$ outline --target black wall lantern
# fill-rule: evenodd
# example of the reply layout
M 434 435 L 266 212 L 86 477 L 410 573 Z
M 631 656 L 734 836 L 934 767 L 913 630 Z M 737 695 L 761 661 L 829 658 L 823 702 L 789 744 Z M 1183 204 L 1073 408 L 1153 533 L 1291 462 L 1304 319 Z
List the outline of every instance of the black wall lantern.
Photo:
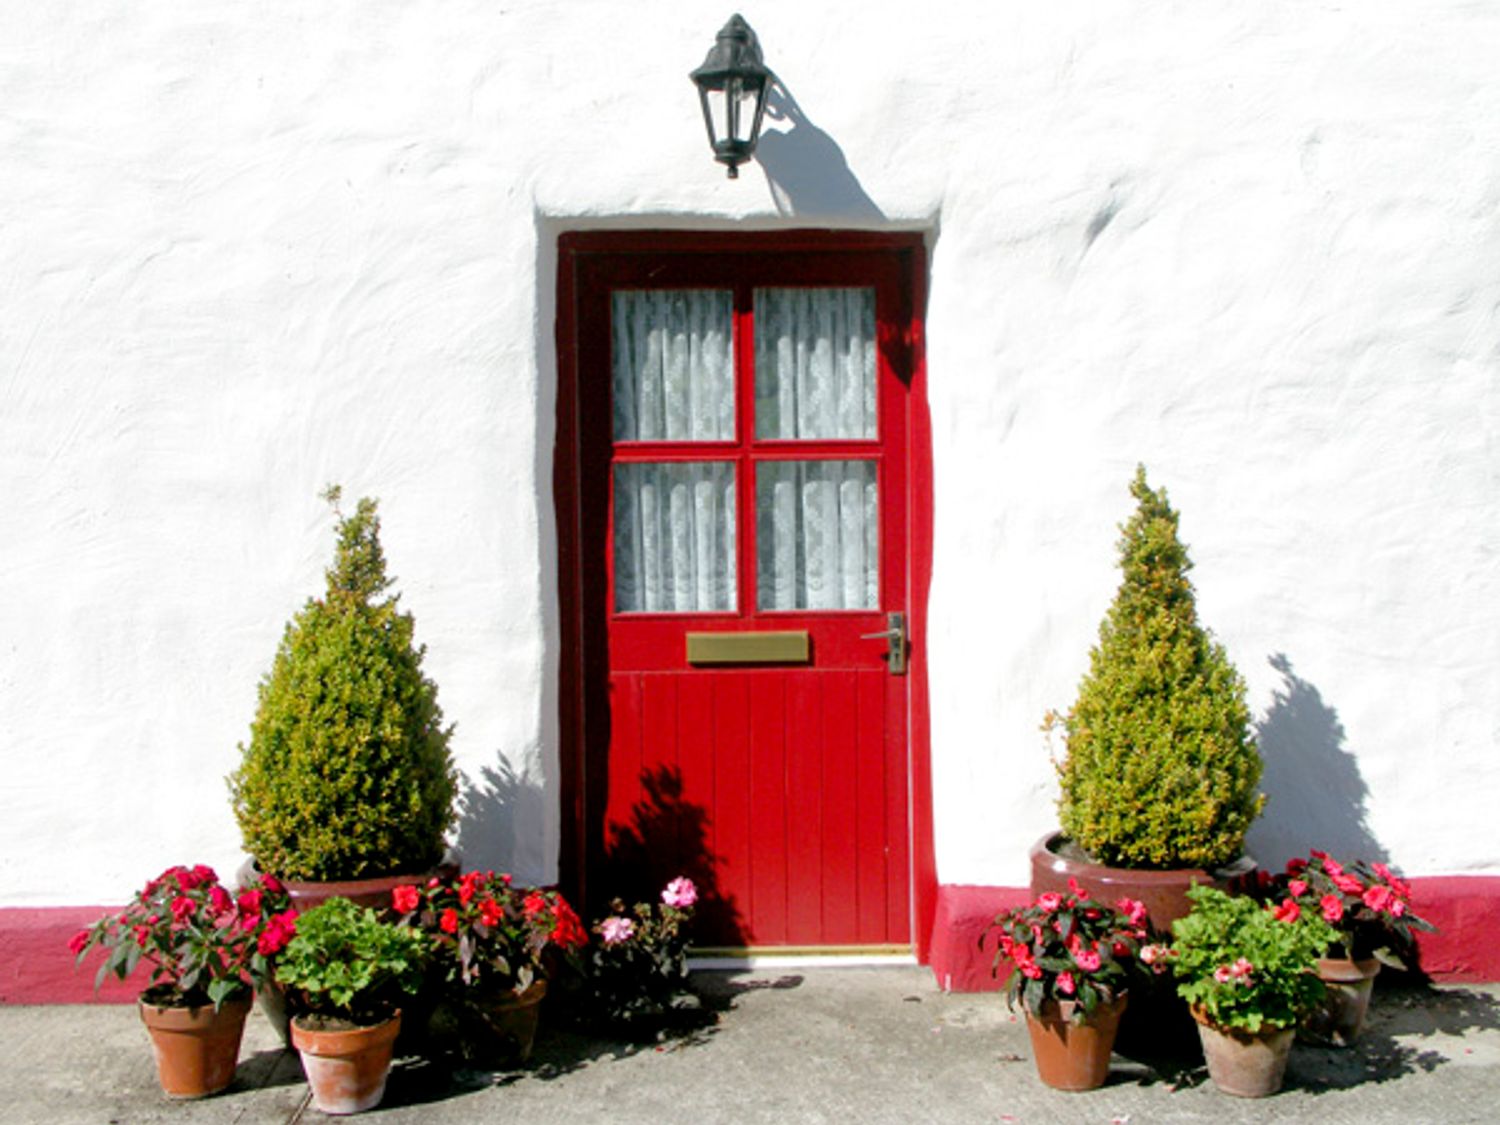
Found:
M 716 160 L 727 165 L 728 178 L 737 178 L 737 167 L 753 155 L 759 136 L 767 93 L 774 76 L 764 64 L 756 35 L 742 17 L 736 13 L 724 26 L 702 65 L 690 74 L 698 89 L 709 139 Z

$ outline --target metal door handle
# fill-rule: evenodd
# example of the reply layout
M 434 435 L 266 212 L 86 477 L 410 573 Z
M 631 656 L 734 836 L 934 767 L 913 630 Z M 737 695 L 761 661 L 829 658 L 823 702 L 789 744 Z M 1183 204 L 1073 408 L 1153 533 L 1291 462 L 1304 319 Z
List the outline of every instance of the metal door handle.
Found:
M 887 630 L 875 633 L 861 635 L 861 639 L 886 639 L 889 646 L 885 655 L 889 672 L 894 675 L 905 675 L 907 668 L 907 633 L 904 612 L 892 612 L 887 614 Z

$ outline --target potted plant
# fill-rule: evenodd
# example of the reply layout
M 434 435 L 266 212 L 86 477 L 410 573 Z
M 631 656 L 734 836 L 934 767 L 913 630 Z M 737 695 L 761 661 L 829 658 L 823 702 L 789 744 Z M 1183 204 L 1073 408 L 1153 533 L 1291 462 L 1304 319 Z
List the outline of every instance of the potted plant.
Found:
M 1324 1045 L 1347 1046 L 1363 1028 L 1375 977 L 1382 964 L 1404 969 L 1414 962 L 1416 931 L 1434 932 L 1435 928 L 1412 911 L 1410 886 L 1385 864 L 1360 860 L 1344 865 L 1321 850 L 1311 849 L 1309 858 L 1294 858 L 1272 882 L 1274 895 L 1295 901 L 1302 911 L 1319 915 L 1332 926 L 1335 936 L 1327 955 L 1319 959 L 1317 970 L 1326 987 L 1325 1001 L 1313 1010 L 1299 1029 L 1304 1039 Z
M 1250 896 L 1230 895 L 1206 884 L 1190 888 L 1191 913 L 1173 923 L 1172 967 L 1180 996 L 1188 1002 L 1198 1028 L 1210 1076 L 1219 1089 L 1235 1096 L 1256 1097 L 1276 1093 L 1281 1087 L 1288 1055 L 1298 1022 L 1321 1000 L 1324 988 L 1315 971 L 1317 961 L 1337 935 L 1320 916 L 1305 911 L 1292 899 L 1262 904 Z
M 258 868 L 285 881 L 300 909 L 337 894 L 373 905 L 388 904 L 391 887 L 426 875 L 443 858 L 445 834 L 454 821 L 456 776 L 434 684 L 422 672 L 423 647 L 413 644 L 414 618 L 398 609 L 398 596 L 390 595 L 375 499 L 362 498 L 348 517 L 339 508 L 340 490 L 332 486 L 325 494 L 337 517 L 337 546 L 324 597 L 309 600 L 286 628 L 270 671 L 259 685 L 257 710 L 239 768 L 228 778 L 234 811 L 247 849 Z
M 674 1020 L 691 1018 L 700 1010 L 699 1000 L 688 984 L 687 954 L 688 933 L 696 908 L 699 893 L 692 880 L 684 876 L 671 879 L 654 902 L 639 902 L 629 906 L 619 897 L 609 903 L 609 913 L 592 924 L 591 931 L 595 938 L 581 953 L 572 998 L 575 1018 L 586 1025 L 606 1027 L 610 1033 L 649 1039 Z
M 275 977 L 286 990 L 293 1016 L 291 1024 L 292 1043 L 299 1050 L 316 1106 L 329 1115 L 356 1113 L 377 1106 L 383 1095 L 401 1019 L 400 1001 L 420 988 L 429 943 L 423 933 L 383 921 L 374 910 L 335 896 L 299 915 L 296 934 L 281 953 Z
M 460 1033 L 462 1048 L 472 1057 L 488 1063 L 529 1058 L 552 960 L 581 946 L 588 940 L 582 922 L 557 891 L 515 887 L 511 875 L 472 871 L 455 878 L 432 877 L 425 885 L 401 885 L 393 891 L 393 904 L 401 925 L 427 933 L 433 947 L 432 973 Z
M 80 964 L 96 947 L 108 953 L 96 976 L 96 989 L 110 972 L 123 980 L 142 965 L 150 968 L 149 984 L 140 995 L 137 1010 L 151 1037 L 161 1088 L 172 1098 L 194 1098 L 216 1093 L 229 1085 L 234 1076 L 245 1019 L 250 1007 L 253 984 L 269 974 L 269 959 L 286 941 L 290 920 L 267 912 L 258 894 L 232 896 L 209 866 L 173 866 L 146 884 L 120 913 L 106 916 L 74 936 L 69 945 Z
M 1198 621 L 1187 550 L 1178 537 L 1179 518 L 1163 490 L 1150 488 L 1144 467 L 1138 467 L 1130 489 L 1138 507 L 1120 531 L 1121 581 L 1071 710 L 1048 714 L 1044 730 L 1062 733 L 1067 753 L 1059 765 L 1061 833 L 1045 837 L 1032 852 L 1032 893 L 1061 891 L 1070 876 L 1107 893 L 1145 901 L 1153 925 L 1161 931 L 1187 911 L 1186 889 L 1198 881 L 1229 885 L 1254 868 L 1244 854 L 1245 834 L 1265 801 L 1257 790 L 1263 766 L 1252 738 L 1245 684 L 1224 650 Z
M 993 971 L 1007 974 L 1007 1001 L 1013 1008 L 1017 1002 L 1024 1010 L 1039 1078 L 1047 1085 L 1064 1090 L 1093 1090 L 1104 1083 L 1119 1022 L 1127 1003 L 1127 990 L 1146 931 L 1146 909 L 1139 901 L 1123 899 L 1112 905 L 1093 899 L 1075 880 L 1066 893 L 1045 892 L 1028 905 L 998 915 L 991 927 L 998 939 Z

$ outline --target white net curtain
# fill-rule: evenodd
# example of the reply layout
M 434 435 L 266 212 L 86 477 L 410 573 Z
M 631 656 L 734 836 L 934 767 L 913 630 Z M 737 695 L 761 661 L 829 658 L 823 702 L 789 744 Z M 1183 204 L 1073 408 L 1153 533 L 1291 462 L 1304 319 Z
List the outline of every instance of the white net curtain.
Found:
M 878 485 L 874 460 L 776 458 L 755 462 L 756 603 L 761 610 L 864 609 L 878 607 L 879 559 Z M 736 462 L 721 458 L 617 464 L 614 476 L 614 548 L 616 607 L 618 612 L 715 612 L 736 610 Z M 866 441 L 876 436 L 874 293 L 870 289 L 756 289 L 754 355 L 754 434 L 761 441 Z M 614 436 L 616 441 L 732 442 L 735 435 L 732 293 L 717 290 L 617 291 L 612 298 Z

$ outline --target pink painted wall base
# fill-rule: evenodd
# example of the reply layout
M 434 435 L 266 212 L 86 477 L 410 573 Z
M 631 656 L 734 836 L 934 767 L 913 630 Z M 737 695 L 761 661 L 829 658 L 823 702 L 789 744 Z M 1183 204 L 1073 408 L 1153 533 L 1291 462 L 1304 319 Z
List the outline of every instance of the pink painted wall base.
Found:
M 1420 968 L 1438 982 L 1500 982 L 1500 945 L 1483 937 L 1500 929 L 1500 876 L 1449 876 L 1412 879 L 1414 910 L 1439 928 L 1437 933 L 1419 935 Z M 929 963 L 940 988 L 952 991 L 986 991 L 1000 988 L 991 971 L 993 944 L 980 942 L 996 914 L 1030 900 L 1026 888 L 942 885 L 939 890 Z
M 0 1004 L 132 1003 L 146 978 L 124 982 L 109 978 L 97 994 L 92 987 L 99 960 L 91 959 L 77 969 L 66 944 L 77 931 L 110 911 L 106 906 L 0 909 Z M 1500 982 L 1500 945 L 1483 936 L 1500 931 L 1500 876 L 1445 876 L 1412 879 L 1414 906 L 1418 913 L 1439 927 L 1438 933 L 1420 936 L 1421 968 L 1439 982 Z M 996 913 L 1029 900 L 1026 888 L 940 885 L 929 959 L 938 987 L 951 991 L 987 991 L 999 988 L 991 972 L 993 948 L 980 942 Z

